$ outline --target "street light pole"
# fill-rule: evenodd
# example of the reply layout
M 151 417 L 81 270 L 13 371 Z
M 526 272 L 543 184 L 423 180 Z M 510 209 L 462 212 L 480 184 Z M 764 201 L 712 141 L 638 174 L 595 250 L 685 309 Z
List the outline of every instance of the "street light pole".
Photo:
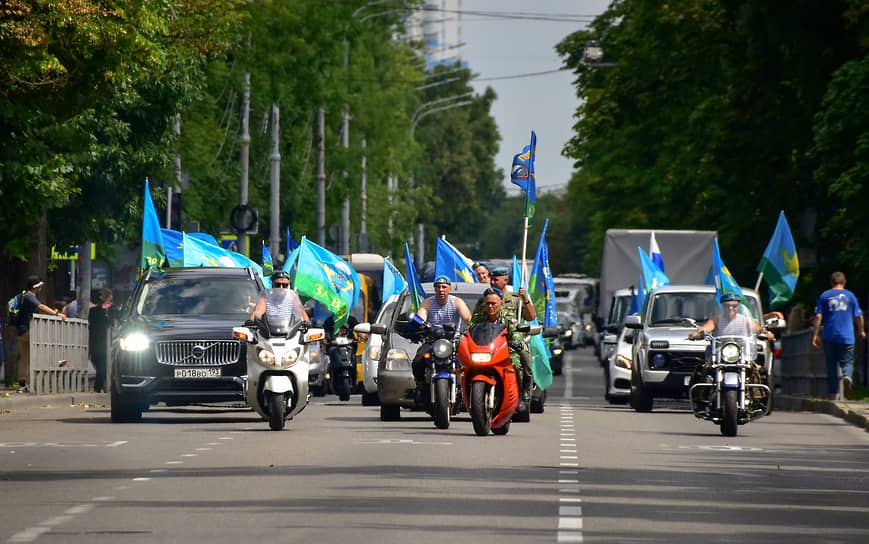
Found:
M 271 168 L 270 187 L 271 194 L 270 227 L 270 238 L 269 243 L 271 255 L 275 256 L 279 255 L 280 237 L 280 165 L 281 157 L 280 150 L 279 109 L 276 102 L 272 104 L 272 151 L 270 157 Z

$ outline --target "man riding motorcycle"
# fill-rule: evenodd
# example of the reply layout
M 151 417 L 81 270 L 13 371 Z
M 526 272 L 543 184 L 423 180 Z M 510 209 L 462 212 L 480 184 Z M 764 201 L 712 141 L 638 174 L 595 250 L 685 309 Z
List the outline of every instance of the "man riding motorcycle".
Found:
M 434 326 L 442 327 L 447 323 L 452 323 L 458 331 L 462 322 L 467 323 L 471 321 L 471 314 L 465 302 L 460 298 L 450 294 L 452 288 L 450 279 L 444 275 L 436 277 L 434 284 L 435 294 L 422 302 L 416 316 L 422 321 L 429 323 Z M 416 385 L 415 399 L 418 405 L 423 403 L 426 395 L 425 372 L 426 365 L 424 356 L 431 348 L 431 343 L 425 342 L 419 347 L 412 363 L 412 370 Z
M 508 312 L 510 321 L 515 325 L 519 323 L 520 317 L 530 321 L 536 319 L 536 312 L 524 287 L 520 287 L 517 293 L 507 292 L 509 270 L 505 267 L 498 267 L 490 271 L 490 286 L 500 292 L 504 310 Z M 523 337 L 519 334 L 521 346 L 511 346 L 511 357 L 516 354 L 521 364 L 521 380 L 520 411 L 524 411 L 531 401 L 531 391 L 533 383 L 532 360 L 529 348 Z M 480 299 L 475 307 L 472 320 L 482 321 L 486 315 L 484 304 L 485 296 Z M 513 282 L 518 282 L 519 278 L 515 278 Z
M 265 291 L 260 297 L 250 317 L 250 321 L 265 315 L 269 318 L 274 319 L 281 317 L 285 318 L 295 314 L 296 316 L 304 321 L 308 321 L 309 318 L 295 290 L 290 290 L 290 277 L 288 273 L 283 271 L 275 271 L 271 277 L 272 287 L 275 289 L 288 289 L 290 294 L 285 299 L 283 304 L 277 305 L 270 301 Z
M 523 350 L 527 351 L 523 334 L 516 331 L 517 321 L 512 318 L 512 312 L 505 306 L 503 293 L 499 288 L 489 287 L 483 293 L 483 303 L 484 311 L 475 313 L 470 322 L 468 330 L 474 327 L 496 322 L 498 328 L 507 328 L 507 338 L 511 362 L 519 375 L 522 368 L 521 355 Z M 523 384 L 525 380 L 523 376 Z

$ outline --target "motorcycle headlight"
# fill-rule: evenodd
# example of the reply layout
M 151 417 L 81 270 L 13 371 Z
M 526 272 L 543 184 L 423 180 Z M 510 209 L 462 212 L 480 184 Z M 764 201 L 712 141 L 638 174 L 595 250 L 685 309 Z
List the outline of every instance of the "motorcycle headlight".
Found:
M 258 357 L 261 362 L 266 365 L 274 365 L 275 359 L 274 353 L 270 351 L 262 349 L 258 353 Z
M 136 352 L 143 351 L 148 349 L 150 342 L 147 336 L 141 333 L 132 333 L 120 339 L 119 343 L 120 347 L 123 351 Z
M 728 363 L 732 363 L 738 361 L 741 356 L 741 349 L 737 344 L 729 343 L 722 346 L 721 350 L 721 354 L 722 360 Z
M 591 324 L 586 324 L 584 327 L 586 331 L 591 332 L 592 328 Z
M 298 347 L 293 349 L 290 349 L 284 352 L 281 360 L 281 364 L 285 366 L 288 365 L 294 364 L 297 360 L 299 356 L 299 351 Z
M 555 356 L 559 355 L 564 351 L 560 348 L 554 348 L 552 351 Z
M 448 357 L 452 354 L 453 349 L 452 344 L 449 340 L 443 339 L 438 339 L 433 343 L 432 347 L 432 351 L 435 356 L 440 359 L 444 359 Z
M 471 360 L 476 363 L 487 363 L 491 361 L 492 357 L 492 353 L 485 352 L 487 353 L 471 353 Z

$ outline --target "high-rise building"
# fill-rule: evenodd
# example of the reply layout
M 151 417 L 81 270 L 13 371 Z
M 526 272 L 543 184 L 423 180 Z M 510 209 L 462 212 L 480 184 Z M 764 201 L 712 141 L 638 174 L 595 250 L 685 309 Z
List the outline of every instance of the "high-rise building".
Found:
M 423 41 L 427 45 L 426 58 L 429 67 L 439 64 L 452 64 L 460 60 L 461 34 L 461 0 L 427 0 L 424 9 L 416 10 L 407 21 L 408 39 Z

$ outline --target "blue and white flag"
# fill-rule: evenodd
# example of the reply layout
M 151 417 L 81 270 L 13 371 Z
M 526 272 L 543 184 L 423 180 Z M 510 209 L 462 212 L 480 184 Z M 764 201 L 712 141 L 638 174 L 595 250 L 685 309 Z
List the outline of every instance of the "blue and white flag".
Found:
M 664 265 L 662 255 L 659 247 L 655 237 L 655 233 L 653 231 L 650 235 L 650 249 L 649 253 L 653 262 L 655 263 L 662 272 L 664 272 Z

